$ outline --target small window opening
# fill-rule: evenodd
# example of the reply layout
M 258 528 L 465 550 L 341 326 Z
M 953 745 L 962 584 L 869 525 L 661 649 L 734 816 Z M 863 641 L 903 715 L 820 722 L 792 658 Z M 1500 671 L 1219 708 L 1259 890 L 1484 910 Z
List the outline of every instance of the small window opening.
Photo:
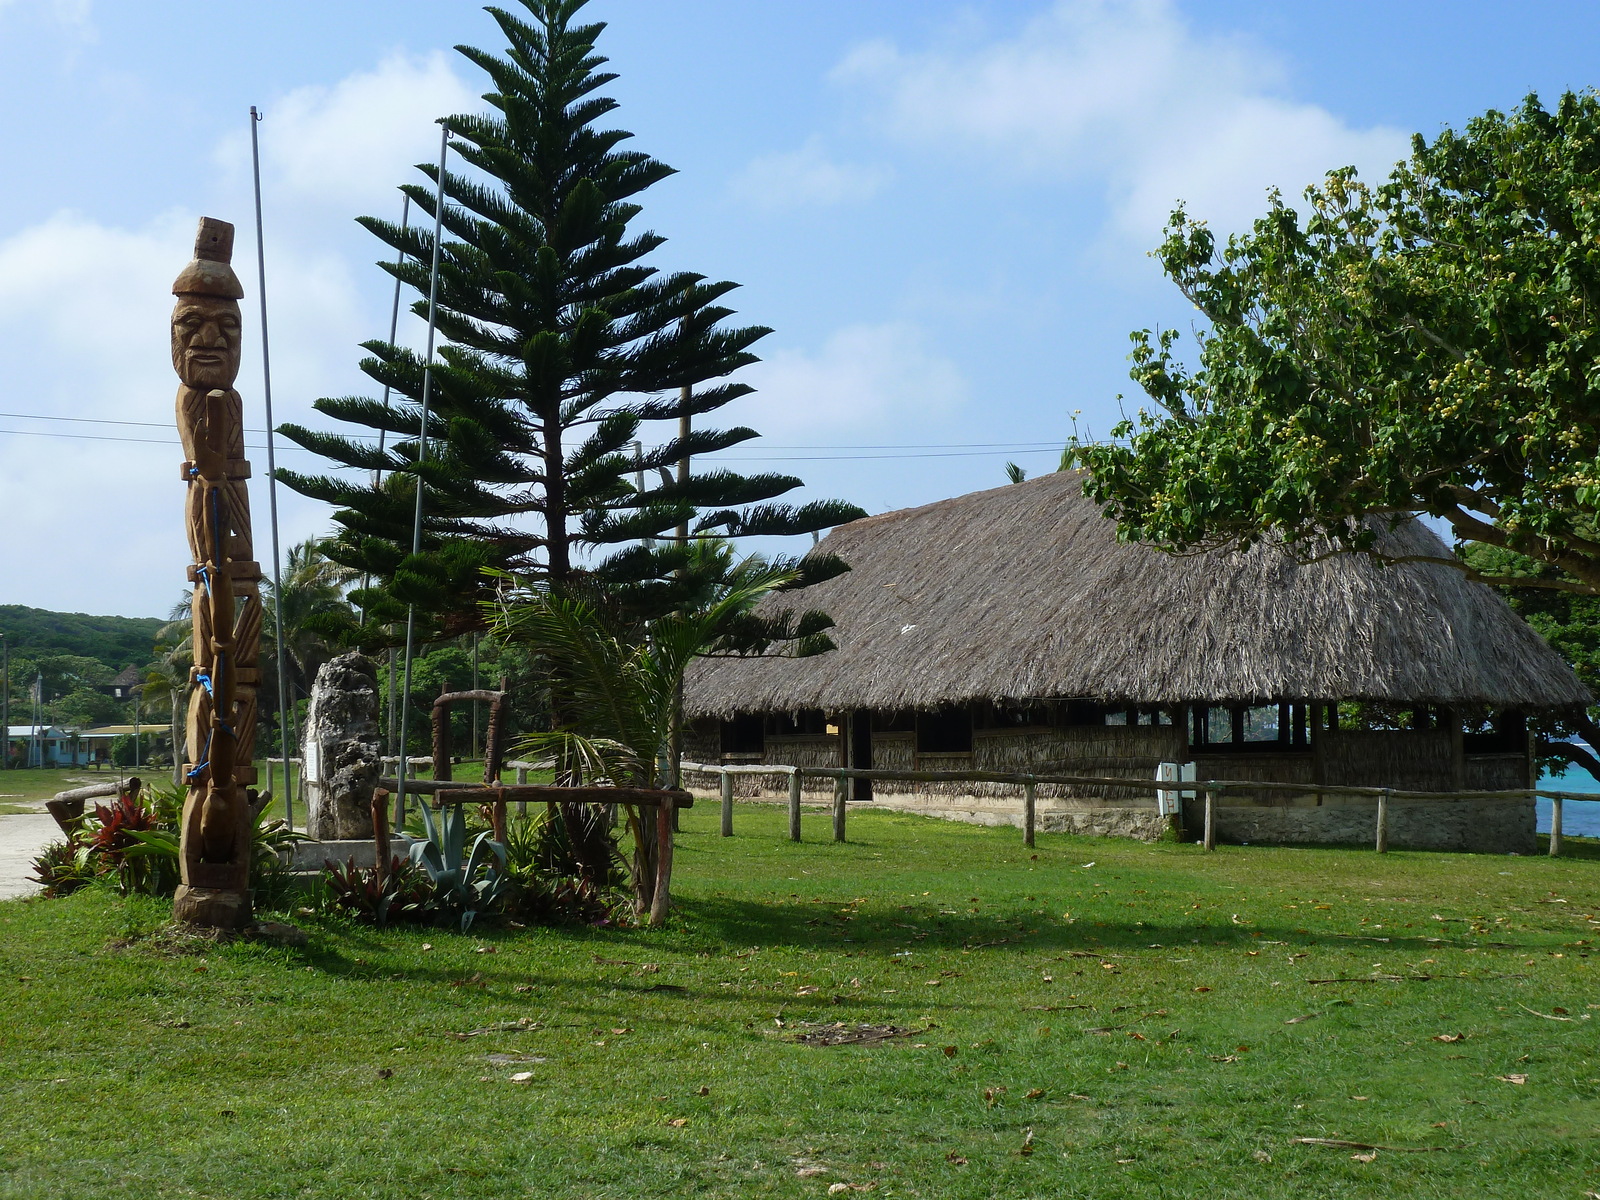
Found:
M 919 754 L 966 754 L 972 751 L 973 731 L 972 714 L 968 708 L 946 707 L 934 711 L 918 713 L 916 721 L 916 749 Z

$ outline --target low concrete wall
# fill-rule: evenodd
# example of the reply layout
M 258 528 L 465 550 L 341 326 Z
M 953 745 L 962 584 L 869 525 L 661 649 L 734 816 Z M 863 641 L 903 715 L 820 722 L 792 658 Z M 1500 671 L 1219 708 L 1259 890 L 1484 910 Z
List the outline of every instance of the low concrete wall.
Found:
M 1530 854 L 1536 851 L 1536 816 L 1533 801 L 1471 800 L 1432 802 L 1391 800 L 1388 805 L 1388 841 L 1390 848 L 1473 852 Z M 1266 844 L 1286 843 L 1374 845 L 1377 807 L 1373 799 L 1356 802 L 1262 806 L 1219 805 L 1216 810 L 1216 833 L 1221 842 Z M 1198 812 L 1189 822 L 1198 829 Z

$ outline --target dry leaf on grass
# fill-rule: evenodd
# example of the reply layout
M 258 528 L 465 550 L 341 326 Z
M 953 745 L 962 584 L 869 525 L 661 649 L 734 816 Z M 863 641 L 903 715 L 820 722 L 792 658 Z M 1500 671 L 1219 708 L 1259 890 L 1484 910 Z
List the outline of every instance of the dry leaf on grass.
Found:
M 1530 1077 L 1524 1073 L 1514 1073 L 1505 1075 L 1498 1075 L 1493 1078 L 1501 1081 L 1516 1085 L 1525 1085 Z
M 1270 1165 L 1273 1160 L 1271 1155 L 1267 1152 L 1261 1149 L 1252 1150 L 1252 1158 L 1257 1162 Z
M 708 1086 L 703 1085 L 697 1089 L 697 1093 L 699 1096 L 704 1097 L 709 1096 L 710 1090 Z
M 534 1078 L 534 1072 L 530 1071 L 514 1073 L 510 1078 L 510 1082 L 517 1084 L 526 1084 L 531 1082 Z
M 1463 1033 L 1456 1033 L 1454 1034 L 1445 1034 L 1433 1035 L 1431 1039 L 1437 1042 L 1454 1044 L 1465 1040 L 1467 1036 Z
M 839 1195 L 851 1192 L 866 1192 L 874 1190 L 877 1186 L 875 1182 L 871 1182 L 863 1184 L 855 1184 L 843 1182 L 838 1182 L 829 1186 L 828 1195 Z
M 1045 1094 L 1044 1089 L 1036 1088 L 1030 1090 L 1025 1094 L 1024 1099 L 1031 1100 L 1035 1100 L 1043 1098 Z
M 946 1155 L 946 1160 L 954 1165 L 962 1166 L 967 1165 L 969 1160 L 965 1157 L 955 1152 L 951 1152 Z
M 1020 1155 L 1024 1157 L 1030 1156 L 1034 1153 L 1033 1140 L 1034 1135 L 1032 1128 L 1028 1128 L 1025 1132 L 1023 1143 L 1017 1152 Z
M 1363 1163 L 1371 1163 L 1377 1158 L 1377 1151 L 1370 1151 L 1372 1152 L 1356 1153 L 1351 1155 L 1352 1160 Z
M 957 1047 L 953 1045 L 947 1045 L 942 1048 L 943 1054 L 947 1057 L 955 1057 L 958 1051 Z
M 1283 1024 L 1290 1025 L 1300 1023 L 1319 1017 L 1322 1014 L 1313 1012 L 1305 1014 L 1286 1020 Z
M 671 1127 L 678 1128 L 684 1127 L 687 1123 L 687 1118 L 681 1117 L 666 1120 L 665 1124 Z
M 823 1175 L 828 1172 L 828 1168 L 824 1166 L 807 1166 L 796 1169 L 796 1176 L 800 1178 L 808 1178 Z

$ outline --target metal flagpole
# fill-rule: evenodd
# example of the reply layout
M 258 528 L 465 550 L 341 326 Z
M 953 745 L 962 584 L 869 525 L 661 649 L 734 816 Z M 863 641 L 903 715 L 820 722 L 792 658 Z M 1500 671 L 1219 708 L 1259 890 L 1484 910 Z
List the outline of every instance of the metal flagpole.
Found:
M 426 460 L 429 408 L 431 397 L 431 372 L 436 329 L 437 288 L 441 253 L 445 179 L 450 130 L 447 123 L 441 119 L 441 146 L 437 182 L 434 231 L 429 284 L 427 331 L 417 457 L 416 487 L 412 555 L 420 554 L 423 515 L 424 483 L 421 469 Z M 399 764 L 394 824 L 397 831 L 403 828 L 405 818 L 406 758 L 408 715 L 414 645 L 414 604 L 408 604 L 401 698 Z
M 255 106 L 250 107 L 254 194 L 258 256 L 258 284 L 260 307 L 272 562 L 274 621 L 280 747 L 283 766 L 283 796 L 286 825 L 292 830 L 294 795 L 290 783 L 290 715 L 288 709 L 278 512 L 276 490 L 274 426 L 270 374 L 270 360 L 264 256 L 264 237 L 259 156 L 258 125 L 262 118 Z
M 386 736 L 388 752 L 394 753 L 395 729 L 395 718 L 394 709 L 396 694 L 395 665 L 395 654 L 392 645 L 388 651 L 388 682 Z M 402 282 L 397 274 L 392 302 L 391 319 L 388 341 L 392 347 L 397 335 Z M 410 195 L 403 192 L 401 232 L 408 230 Z M 391 386 L 386 384 L 383 389 L 382 402 L 387 413 L 391 406 Z M 380 428 L 378 451 L 380 456 L 385 452 L 387 428 Z M 383 473 L 381 467 L 374 472 L 373 485 L 375 489 L 381 486 Z M 396 260 L 397 267 L 404 263 L 405 253 L 401 249 Z M 363 591 L 370 587 L 370 577 L 364 575 L 362 585 Z

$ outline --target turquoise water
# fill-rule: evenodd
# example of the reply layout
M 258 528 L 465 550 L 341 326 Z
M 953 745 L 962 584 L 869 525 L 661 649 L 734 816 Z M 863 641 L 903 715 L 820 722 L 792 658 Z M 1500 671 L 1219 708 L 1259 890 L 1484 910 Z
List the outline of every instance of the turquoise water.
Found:
M 1594 801 L 1565 801 L 1563 807 L 1563 832 L 1565 836 L 1600 837 L 1600 783 L 1585 771 L 1573 768 L 1560 778 L 1546 774 L 1540 781 L 1540 787 L 1558 791 L 1592 793 L 1597 797 Z M 1550 829 L 1552 803 L 1549 799 L 1539 798 L 1537 802 L 1537 830 L 1546 834 Z

